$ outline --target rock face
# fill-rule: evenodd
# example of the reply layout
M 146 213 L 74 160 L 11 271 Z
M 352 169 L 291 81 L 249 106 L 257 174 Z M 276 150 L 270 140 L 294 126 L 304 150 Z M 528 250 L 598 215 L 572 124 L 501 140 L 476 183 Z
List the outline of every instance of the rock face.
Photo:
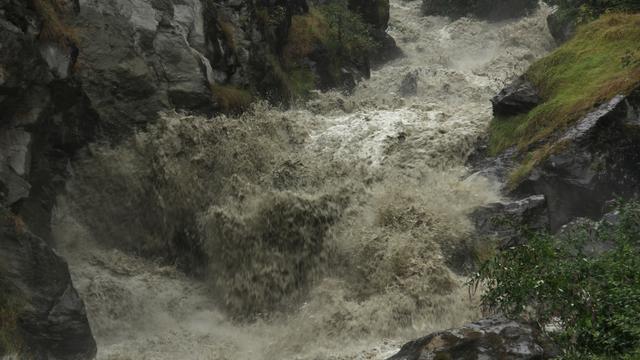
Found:
M 425 15 L 430 15 L 447 16 L 453 18 L 457 18 L 467 16 L 473 16 L 490 20 L 500 20 L 522 16 L 534 10 L 538 7 L 538 1 L 532 0 L 423 0 L 422 8 Z
M 87 98 L 80 89 L 77 81 L 62 78 L 70 73 L 71 53 L 61 53 L 58 44 L 38 40 L 43 23 L 28 2 L 13 0 L 0 1 L 0 40 L 3 50 L 0 54 L 0 141 L 0 205 L 11 206 L 14 211 L 20 213 L 36 234 L 46 239 L 49 231 L 49 213 L 53 204 L 56 189 L 61 184 L 57 179 L 64 174 L 67 160 L 75 150 L 92 139 L 98 122 Z
M 204 55 L 206 46 L 201 4 L 199 0 L 175 2 L 119 1 L 80 0 L 80 10 L 73 18 L 73 26 L 82 30 L 77 32 L 78 41 L 76 45 L 80 50 L 80 54 L 77 73 L 83 90 L 102 121 L 104 129 L 114 135 L 122 132 L 122 127 L 134 127 L 155 118 L 158 111 L 169 108 L 198 110 L 203 112 L 212 111 L 214 106 L 210 86 L 214 75 L 206 73 L 210 67 Z
M 458 328 L 432 334 L 420 339 L 405 344 L 398 353 L 388 360 L 396 360 L 450 359 L 461 360 L 493 359 L 518 360 L 550 359 L 553 352 L 547 341 L 534 326 L 513 321 L 498 317 L 494 317 L 481 320 Z
M 13 218 L 6 209 L 0 209 L 0 282 L 3 286 L 3 296 L 8 296 L 7 286 L 15 290 L 11 295 L 16 305 L 17 329 L 6 329 L 4 324 L 0 324 L 0 330 L 13 332 L 23 339 L 9 339 L 9 341 L 23 342 L 22 355 L 26 358 L 45 359 L 92 359 L 96 353 L 96 345 L 89 326 L 83 302 L 72 285 L 66 262 L 51 249 L 46 242 L 27 231 L 19 219 Z M 0 356 L 3 351 L 0 346 Z
M 575 217 L 599 218 L 603 213 L 606 201 L 617 197 L 630 198 L 638 195 L 637 185 L 640 181 L 640 89 L 637 89 L 627 96 L 617 96 L 585 116 L 558 138 L 556 144 L 559 150 L 533 171 L 530 176 L 519 185 L 514 192 L 518 194 L 544 194 L 547 199 L 552 229 L 557 229 Z
M 67 163 L 77 150 L 98 137 L 116 141 L 126 134 L 155 120 L 159 111 L 175 109 L 208 114 L 225 108 L 222 100 L 227 103 L 251 97 L 250 92 L 267 94 L 276 100 L 290 95 L 286 85 L 291 79 L 282 79 L 281 56 L 289 37 L 293 16 L 305 14 L 310 10 L 305 0 L 249 1 L 218 2 L 197 0 L 116 0 L 112 1 L 84 0 L 56 1 L 55 6 L 48 0 L 0 0 L 0 41 L 3 50 L 0 58 L 0 200 L 23 216 L 33 232 L 48 239 L 48 216 L 57 190 L 63 182 Z M 369 61 L 360 57 L 341 67 L 339 80 L 323 76 L 323 68 L 332 68 L 328 53 L 314 50 L 313 67 L 322 88 L 342 85 L 354 86 L 358 74 L 368 75 Z M 354 0 L 347 4 L 370 25 L 375 36 L 382 40 L 393 42 L 385 32 L 389 17 L 388 0 L 379 0 L 373 3 Z M 224 90 L 230 99 L 219 99 Z
M 547 23 L 551 34 L 558 44 L 564 43 L 568 40 L 573 36 L 575 32 L 577 27 L 575 18 L 566 14 L 557 11 L 547 16 Z
M 486 205 L 474 211 L 470 217 L 475 226 L 477 237 L 490 237 L 497 241 L 498 247 L 502 249 L 523 244 L 526 232 L 534 231 L 544 231 L 550 229 L 546 198 L 542 195 L 535 195 L 520 200 L 496 203 Z
M 506 87 L 497 95 L 491 100 L 493 108 L 493 112 L 494 116 L 512 116 L 527 112 L 532 109 L 540 103 L 541 99 L 535 86 L 529 81 L 521 77 L 520 77 Z
M 28 300 L 20 322 L 27 346 L 37 354 L 36 358 L 82 359 L 91 357 L 95 350 L 81 301 L 73 289 L 65 263 L 54 252 L 50 232 L 51 209 L 68 176 L 69 164 L 80 149 L 98 139 L 116 143 L 130 133 L 155 121 L 160 111 L 172 109 L 207 114 L 223 110 L 230 99 L 222 99 L 220 94 L 251 99 L 251 93 L 270 95 L 275 101 L 290 95 L 283 85 L 282 55 L 295 16 L 308 14 L 309 6 L 305 0 L 235 1 L 185 0 L 0 0 L 0 162 L 0 206 L 29 227 L 24 232 L 3 230 L 0 241 L 0 284 L 14 287 Z M 351 10 L 360 14 L 373 30 L 373 36 L 390 49 L 398 49 L 386 33 L 389 5 L 387 0 L 371 2 L 354 0 L 348 3 Z M 363 56 L 349 61 L 340 71 L 347 83 L 354 87 L 355 71 L 369 73 L 369 58 Z M 327 81 L 327 87 L 344 84 Z
M 374 40 L 379 44 L 379 48 L 372 56 L 372 60 L 377 63 L 384 62 L 402 55 L 401 51 L 397 46 L 395 41 L 390 35 L 386 33 L 390 17 L 389 10 L 389 0 L 349 0 L 349 8 L 362 16 L 363 20 L 371 26 L 371 34 Z

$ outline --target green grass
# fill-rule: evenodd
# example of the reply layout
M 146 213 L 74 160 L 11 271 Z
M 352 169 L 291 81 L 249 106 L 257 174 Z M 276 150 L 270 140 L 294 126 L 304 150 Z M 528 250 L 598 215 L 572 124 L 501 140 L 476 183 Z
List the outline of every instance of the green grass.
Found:
M 527 157 L 537 162 L 523 164 L 526 168 L 516 170 L 511 178 L 512 184 L 516 183 L 534 166 L 552 152 L 549 147 L 543 148 L 536 145 L 549 140 L 554 135 L 565 129 L 598 105 L 618 94 L 627 94 L 640 83 L 640 14 L 624 14 L 619 13 L 605 15 L 594 21 L 579 28 L 575 37 L 548 56 L 535 63 L 526 73 L 526 77 L 537 86 L 544 102 L 526 114 L 510 118 L 497 118 L 492 121 L 490 128 L 489 149 L 491 154 L 495 155 L 514 145 L 521 152 L 534 152 Z

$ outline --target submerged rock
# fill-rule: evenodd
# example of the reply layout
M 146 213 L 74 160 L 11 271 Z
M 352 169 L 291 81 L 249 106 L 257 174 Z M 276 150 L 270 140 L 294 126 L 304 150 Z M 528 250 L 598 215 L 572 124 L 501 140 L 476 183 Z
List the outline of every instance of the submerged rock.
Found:
M 494 116 L 511 116 L 526 113 L 538 105 L 542 101 L 535 86 L 529 81 L 522 77 L 520 77 L 506 87 L 497 95 L 491 100 L 493 108 L 493 112 Z
M 405 344 L 397 354 L 387 360 L 395 360 L 451 359 L 460 360 L 492 359 L 526 360 L 545 359 L 551 358 L 553 350 L 538 328 L 532 325 L 514 321 L 499 317 L 491 317 L 464 326 L 460 328 L 438 332 Z
M 399 88 L 399 93 L 404 97 L 413 96 L 417 95 L 418 89 L 418 83 L 419 75 L 417 71 L 414 71 L 407 73 L 403 79 Z

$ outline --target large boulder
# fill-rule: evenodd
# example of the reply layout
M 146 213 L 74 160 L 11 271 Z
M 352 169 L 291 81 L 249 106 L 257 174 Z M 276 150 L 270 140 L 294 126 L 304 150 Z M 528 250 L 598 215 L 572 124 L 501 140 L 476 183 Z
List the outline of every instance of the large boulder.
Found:
M 619 197 L 630 198 L 639 195 L 638 185 L 640 181 L 640 96 L 640 87 L 627 96 L 619 95 L 589 113 L 559 136 L 555 144 L 556 151 L 515 188 L 514 193 L 519 195 L 532 194 L 544 194 L 547 199 L 552 229 L 557 229 L 575 217 L 600 218 L 608 200 Z
M 84 304 L 72 284 L 66 262 L 51 249 L 45 242 L 28 231 L 20 219 L 12 215 L 5 208 L 0 208 L 0 282 L 2 289 L 0 304 L 0 314 L 5 314 L 0 329 L 4 336 L 11 333 L 11 337 L 0 342 L 0 356 L 12 351 L 19 351 L 24 358 L 47 359 L 71 359 L 75 360 L 92 359 L 96 353 L 96 345 L 87 319 Z M 15 317 L 16 321 L 3 323 L 6 319 Z
M 14 0 L 0 1 L 0 41 L 4 50 L 0 54 L 0 205 L 9 206 L 19 213 L 37 235 L 47 239 L 49 230 L 49 214 L 54 202 L 57 180 L 64 176 L 67 161 L 74 151 L 91 140 L 98 122 L 84 93 L 80 90 L 78 82 L 67 78 L 71 65 L 71 56 L 61 56 L 61 47 L 52 42 L 41 41 L 39 34 L 44 25 L 39 15 L 29 6 L 30 2 Z
M 550 227 L 546 198 L 542 195 L 534 195 L 523 199 L 511 201 L 506 201 L 488 204 L 477 209 L 472 213 L 470 217 L 475 226 L 476 231 L 475 236 L 482 238 L 490 238 L 498 244 L 498 247 L 502 249 L 520 245 L 524 243 L 526 239 L 526 235 L 531 232 L 549 231 Z
M 547 18 L 547 22 L 549 30 L 551 34 L 558 44 L 564 43 L 572 37 L 575 33 L 577 27 L 576 18 L 569 13 L 562 11 L 558 10 L 551 14 Z
M 374 40 L 378 43 L 379 47 L 372 56 L 372 60 L 378 63 L 387 61 L 397 57 L 402 54 L 401 50 L 397 47 L 395 40 L 386 32 L 390 17 L 390 7 L 389 0 L 349 0 L 349 8 L 353 11 L 361 15 L 363 20 L 371 26 L 371 34 Z
M 458 18 L 466 16 L 473 16 L 484 19 L 493 20 L 501 20 L 523 16 L 535 10 L 538 6 L 538 0 L 423 0 L 422 7 L 424 15 L 430 15 L 447 16 L 453 18 Z
M 212 68 L 204 54 L 206 49 L 203 13 L 200 0 L 175 1 L 120 0 L 114 1 L 80 0 L 80 12 L 73 17 L 72 26 L 80 30 L 76 31 L 79 53 L 77 75 L 84 91 L 101 120 L 102 129 L 115 136 L 122 132 L 153 120 L 159 111 L 171 108 L 210 112 L 214 109 L 211 87 L 213 76 L 208 70 Z
M 554 349 L 538 328 L 533 325 L 514 321 L 499 317 L 492 317 L 468 324 L 460 328 L 438 332 L 405 344 L 397 354 L 388 359 L 391 360 L 453 359 L 460 360 L 493 359 L 520 360 L 538 360 L 551 358 L 554 353 Z
M 491 100 L 493 108 L 493 113 L 495 117 L 506 116 L 512 116 L 528 112 L 539 104 L 542 100 L 535 86 L 523 77 L 520 77 L 514 81 L 503 89 L 494 97 Z

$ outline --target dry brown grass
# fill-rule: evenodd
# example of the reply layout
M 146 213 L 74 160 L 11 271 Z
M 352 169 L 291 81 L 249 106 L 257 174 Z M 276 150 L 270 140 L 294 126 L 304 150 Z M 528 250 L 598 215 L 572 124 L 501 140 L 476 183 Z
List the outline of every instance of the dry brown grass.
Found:
M 64 0 L 32 0 L 33 6 L 35 10 L 42 18 L 42 27 L 39 36 L 39 40 L 54 42 L 64 46 L 68 46 L 70 42 L 77 43 L 77 36 L 73 28 L 66 23 L 65 19 L 67 15 L 63 1 Z
M 221 18 L 218 19 L 218 24 L 223 34 L 226 43 L 228 47 L 234 51 L 237 47 L 237 43 L 235 35 L 235 28 L 232 22 L 226 20 Z
M 16 234 L 21 235 L 25 233 L 27 228 L 25 223 L 23 219 L 18 215 L 13 215 L 12 218 L 14 225 L 14 227 Z
M 212 85 L 212 92 L 214 99 L 219 105 L 223 112 L 230 112 L 232 113 L 239 112 L 246 109 L 253 101 L 253 97 L 249 91 L 230 85 Z
M 319 44 L 326 42 L 326 38 L 329 33 L 329 26 L 325 18 L 320 11 L 312 8 L 308 14 L 293 16 L 286 45 L 283 51 L 283 57 L 289 61 L 295 61 L 309 56 Z

